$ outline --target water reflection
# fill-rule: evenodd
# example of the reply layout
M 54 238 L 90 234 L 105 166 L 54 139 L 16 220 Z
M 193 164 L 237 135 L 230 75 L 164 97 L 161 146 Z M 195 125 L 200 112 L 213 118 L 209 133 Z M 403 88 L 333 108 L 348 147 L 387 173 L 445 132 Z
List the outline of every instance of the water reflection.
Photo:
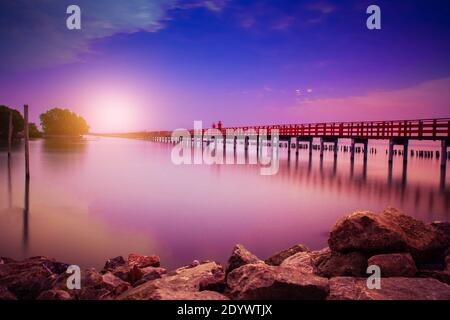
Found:
M 248 163 L 239 165 L 197 165 L 175 166 L 170 159 L 172 145 L 120 139 L 97 139 L 77 141 L 37 141 L 30 144 L 32 185 L 23 179 L 23 157 L 16 154 L 10 162 L 0 157 L 0 181 L 6 181 L 0 187 L 0 215 L 0 254 L 15 257 L 46 254 L 65 261 L 100 267 L 107 258 L 135 251 L 145 254 L 160 253 L 165 266 L 173 267 L 199 259 L 215 259 L 226 262 L 230 249 L 235 243 L 242 242 L 262 257 L 296 243 L 304 243 L 312 248 L 318 249 L 326 245 L 328 230 L 342 214 L 358 209 L 378 211 L 390 205 L 399 207 L 409 214 L 428 222 L 435 220 L 449 220 L 450 197 L 446 184 L 447 178 L 436 161 L 413 158 L 406 164 L 399 157 L 390 166 L 384 153 L 369 154 L 368 159 L 358 154 L 352 159 L 349 153 L 328 151 L 320 158 L 318 150 L 303 149 L 291 157 L 285 148 L 275 148 L 275 156 L 280 159 L 279 173 L 264 177 L 260 173 L 262 153 L 273 154 L 271 148 L 266 147 L 258 152 L 253 144 L 246 151 L 242 144 L 234 148 L 232 144 L 217 143 L 217 148 L 213 153 L 223 152 L 224 163 Z M 192 154 L 206 152 L 213 145 L 199 144 L 191 148 Z
M 25 252 L 26 252 L 28 248 L 29 234 L 29 223 L 30 201 L 30 179 L 25 179 L 24 203 L 23 216 L 23 234 L 22 238 L 23 248 Z
M 47 153 L 85 153 L 88 145 L 88 141 L 84 138 L 72 137 L 74 138 L 53 138 L 42 140 L 43 151 Z
M 8 208 L 12 208 L 12 182 L 11 163 L 11 158 L 12 157 L 8 156 L 7 165 L 7 181 L 8 199 Z

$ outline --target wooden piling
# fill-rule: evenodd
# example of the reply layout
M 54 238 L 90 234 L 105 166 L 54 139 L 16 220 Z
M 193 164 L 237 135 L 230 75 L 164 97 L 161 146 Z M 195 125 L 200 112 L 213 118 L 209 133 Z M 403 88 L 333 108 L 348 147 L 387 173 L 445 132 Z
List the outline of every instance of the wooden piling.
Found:
M 27 181 L 30 177 L 29 156 L 29 133 L 28 114 L 28 105 L 24 105 L 24 131 L 25 151 L 25 174 Z
M 13 127 L 13 115 L 12 110 L 9 114 L 9 118 L 8 135 L 8 158 L 12 157 L 11 156 L 12 143 Z

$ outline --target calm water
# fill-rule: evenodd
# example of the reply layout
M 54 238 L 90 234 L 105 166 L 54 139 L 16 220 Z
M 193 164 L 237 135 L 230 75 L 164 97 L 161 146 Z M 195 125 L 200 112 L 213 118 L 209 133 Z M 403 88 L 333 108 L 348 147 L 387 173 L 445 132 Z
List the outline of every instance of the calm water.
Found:
M 325 246 L 329 230 L 337 219 L 346 213 L 361 209 L 378 211 L 387 206 L 395 206 L 423 221 L 450 220 L 450 195 L 448 189 L 450 177 L 442 178 L 438 159 L 410 158 L 407 167 L 403 167 L 402 157 L 396 157 L 390 175 L 385 143 L 369 144 L 379 152 L 369 155 L 367 166 L 363 165 L 362 154 L 357 154 L 352 167 L 349 153 L 340 152 L 336 163 L 331 152 L 326 152 L 322 163 L 316 150 L 310 160 L 306 149 L 301 151 L 297 161 L 294 152 L 288 162 L 286 149 L 282 149 L 279 174 L 271 176 L 260 176 L 260 165 L 189 165 L 177 166 L 171 163 L 171 145 L 135 140 L 90 137 L 85 141 L 32 141 L 30 146 L 32 175 L 27 197 L 24 175 L 23 146 L 16 145 L 9 167 L 4 146 L 0 150 L 0 255 L 18 259 L 35 255 L 47 255 L 69 263 L 100 268 L 108 258 L 133 252 L 160 255 L 163 265 L 170 268 L 189 263 L 195 259 L 212 259 L 225 262 L 234 244 L 242 243 L 262 258 L 299 242 L 318 249 Z M 409 146 L 413 149 L 435 150 L 433 145 L 423 143 Z M 25 210 L 27 199 L 29 211 Z

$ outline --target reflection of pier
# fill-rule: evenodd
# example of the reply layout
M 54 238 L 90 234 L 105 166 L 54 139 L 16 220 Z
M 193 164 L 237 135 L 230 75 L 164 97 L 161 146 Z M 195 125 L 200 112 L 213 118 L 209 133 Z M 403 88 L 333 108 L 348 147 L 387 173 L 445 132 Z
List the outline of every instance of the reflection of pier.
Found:
M 402 204 L 412 204 L 417 208 L 425 208 L 431 216 L 436 208 L 440 206 L 444 208 L 443 212 L 450 212 L 450 192 L 444 189 L 418 184 L 408 184 L 406 179 L 407 173 L 406 165 L 404 165 L 400 179 L 393 179 L 392 174 L 392 166 L 388 166 L 388 184 L 385 179 L 377 178 L 373 178 L 367 179 L 367 166 L 362 165 L 362 172 L 355 175 L 351 173 L 354 171 L 354 161 L 350 162 L 350 174 L 336 172 L 336 159 L 331 169 L 327 170 L 323 168 L 322 159 L 318 170 L 312 170 L 311 161 L 311 156 L 303 167 L 296 156 L 295 170 L 280 170 L 279 174 L 283 177 L 287 177 L 290 182 L 302 181 L 313 187 L 317 186 L 323 191 L 330 190 L 337 194 L 354 194 L 367 196 L 375 200 L 385 201 L 385 199 L 399 199 Z M 431 217 L 434 219 L 449 219 L 449 215 L 445 217 Z
M 22 239 L 23 249 L 26 251 L 28 247 L 29 233 L 29 223 L 30 201 L 30 179 L 26 178 L 25 180 L 24 193 L 24 206 L 22 211 L 23 217 L 22 235 Z M 11 157 L 8 157 L 7 170 L 8 170 L 7 175 L 8 204 L 8 209 L 13 209 L 13 197 L 12 176 Z

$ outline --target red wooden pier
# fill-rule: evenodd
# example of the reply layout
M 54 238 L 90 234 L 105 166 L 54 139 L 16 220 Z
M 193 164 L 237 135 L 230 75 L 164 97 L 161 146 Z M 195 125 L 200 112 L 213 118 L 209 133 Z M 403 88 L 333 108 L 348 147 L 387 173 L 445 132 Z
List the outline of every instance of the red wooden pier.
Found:
M 280 140 L 288 142 L 288 150 L 290 154 L 292 138 L 296 143 L 296 151 L 298 155 L 299 142 L 308 142 L 310 154 L 312 151 L 312 142 L 314 138 L 319 139 L 321 156 L 323 157 L 324 143 L 334 143 L 335 157 L 337 155 L 339 139 L 351 139 L 350 157 L 354 158 L 355 144 L 364 144 L 364 157 L 367 158 L 368 148 L 367 149 L 369 139 L 384 140 L 389 140 L 389 162 L 393 163 L 394 145 L 402 145 L 404 149 L 404 161 L 408 160 L 408 144 L 410 140 L 428 140 L 441 141 L 441 165 L 445 167 L 447 160 L 447 150 L 450 139 L 450 118 L 438 118 L 434 119 L 401 120 L 385 121 L 341 122 L 297 124 L 289 124 L 239 127 L 222 127 L 220 123 L 216 128 L 213 124 L 213 129 L 189 130 L 192 139 L 210 140 L 221 139 L 234 139 L 234 147 L 239 139 L 244 139 L 246 150 L 250 140 L 255 139 L 259 148 L 260 142 L 260 136 L 270 136 L 276 129 Z M 142 138 L 158 141 L 173 142 L 181 140 L 181 137 L 175 138 L 170 131 L 144 132 Z

